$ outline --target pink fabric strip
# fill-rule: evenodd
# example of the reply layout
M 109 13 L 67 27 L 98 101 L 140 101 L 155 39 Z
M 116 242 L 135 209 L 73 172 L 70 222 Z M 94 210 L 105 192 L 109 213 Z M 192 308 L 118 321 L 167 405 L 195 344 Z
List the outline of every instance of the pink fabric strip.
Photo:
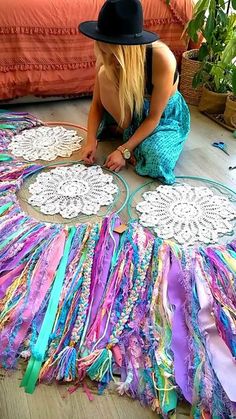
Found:
M 231 401 L 236 402 L 236 387 L 235 383 L 236 377 L 236 364 L 234 358 L 233 358 L 229 349 L 223 340 L 219 335 L 212 312 L 212 307 L 213 299 L 208 286 L 207 281 L 203 279 L 201 264 L 198 257 L 196 261 L 196 282 L 199 301 L 201 308 L 198 315 L 201 330 L 206 338 L 206 348 L 212 366 L 224 390 Z
M 18 266 L 13 270 L 9 272 L 8 272 L 1 277 L 0 278 L 0 298 L 3 298 L 7 289 L 12 283 L 16 278 L 20 276 L 26 264 L 27 263 L 22 263 L 22 264 Z
M 36 313 L 39 309 L 46 294 L 53 281 L 57 268 L 63 254 L 64 246 L 66 235 L 65 231 L 61 231 L 56 237 L 39 260 L 35 270 L 34 271 L 31 280 L 31 286 L 30 293 L 28 297 L 28 302 L 21 315 L 22 320 L 22 324 L 11 346 L 11 352 L 16 353 L 19 347 L 25 338 L 28 330 Z M 5 348 L 9 343 L 7 338 L 6 329 L 9 328 L 9 337 L 12 326 L 12 322 L 16 321 L 19 314 L 17 310 L 12 321 L 5 330 L 4 337 L 2 340 L 2 344 Z M 10 363 L 14 360 L 9 360 Z

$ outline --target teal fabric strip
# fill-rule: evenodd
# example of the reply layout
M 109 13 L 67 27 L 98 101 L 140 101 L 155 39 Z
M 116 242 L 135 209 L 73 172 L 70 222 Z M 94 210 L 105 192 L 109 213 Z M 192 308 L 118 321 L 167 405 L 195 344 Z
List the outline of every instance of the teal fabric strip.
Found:
M 72 241 L 76 231 L 76 227 L 69 227 L 69 234 L 64 249 L 64 253 L 58 268 L 53 286 L 51 293 L 49 302 L 39 335 L 36 343 L 32 352 L 32 356 L 31 357 L 24 376 L 20 386 L 25 388 L 26 393 L 32 394 L 34 392 L 42 364 L 44 360 L 49 338 L 52 331 L 57 311 L 59 300 L 64 279 L 69 255 Z
M 0 215 L 1 215 L 10 208 L 13 204 L 13 202 L 8 202 L 8 203 L 0 207 Z
M 17 127 L 15 125 L 9 124 L 0 124 L 0 129 L 14 129 Z
M 170 390 L 168 389 L 164 390 L 160 390 L 158 391 L 160 403 L 162 410 L 165 414 L 167 414 L 171 411 L 176 409 L 177 407 L 177 403 L 178 399 L 177 397 L 177 393 L 174 388 Z M 161 374 L 160 375 L 158 370 L 158 373 L 156 370 L 156 374 L 158 378 L 158 385 L 161 389 L 165 388 L 165 382 Z M 168 395 L 165 394 L 168 392 Z M 158 369 L 159 371 L 159 366 Z
M 10 161 L 14 159 L 9 155 L 5 154 L 4 154 L 0 154 L 0 161 Z
M 18 225 L 18 230 L 10 235 L 9 234 L 8 238 L 1 242 L 0 246 L 0 250 L 2 250 L 10 241 L 14 239 L 18 236 L 19 236 L 20 232 L 19 234 L 19 227 L 26 222 L 27 218 L 26 217 L 21 220 L 20 221 Z

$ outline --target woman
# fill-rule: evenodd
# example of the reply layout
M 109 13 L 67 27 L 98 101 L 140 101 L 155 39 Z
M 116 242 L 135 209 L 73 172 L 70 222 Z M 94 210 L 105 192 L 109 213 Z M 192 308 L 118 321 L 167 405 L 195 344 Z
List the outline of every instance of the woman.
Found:
M 178 91 L 178 74 L 175 57 L 168 47 L 158 39 L 157 35 L 151 32 L 143 30 L 143 15 L 140 0 L 107 0 L 100 11 L 97 22 L 91 21 L 82 23 L 79 28 L 83 34 L 95 40 L 95 51 L 97 58 L 97 73 L 92 103 L 89 114 L 87 142 L 82 152 L 82 159 L 88 164 L 93 164 L 96 156 L 97 139 L 103 137 L 105 132 L 114 133 L 114 127 L 123 137 L 123 144 L 111 153 L 106 160 L 105 165 L 109 170 L 118 171 L 124 167 L 127 161 L 133 156 L 136 172 L 141 175 L 147 175 L 155 178 L 159 178 L 169 185 L 175 181 L 173 171 L 190 129 L 190 117 L 188 108 L 182 96 Z

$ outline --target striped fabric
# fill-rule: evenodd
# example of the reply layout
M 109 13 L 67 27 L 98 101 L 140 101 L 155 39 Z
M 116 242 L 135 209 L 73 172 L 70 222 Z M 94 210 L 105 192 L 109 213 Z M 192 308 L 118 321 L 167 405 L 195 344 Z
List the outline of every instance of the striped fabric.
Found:
M 79 94 L 90 93 L 93 88 L 95 69 L 95 59 L 93 51 L 93 42 L 79 33 L 77 28 L 81 21 L 96 19 L 104 0 L 9 0 L 0 2 L 0 99 L 9 99 L 29 95 L 45 96 Z M 143 5 L 146 29 L 157 32 L 163 41 L 167 43 L 173 51 L 180 62 L 182 52 L 187 49 L 187 40 L 181 37 L 186 22 L 191 18 L 192 10 L 192 0 L 170 0 L 170 6 L 166 6 L 166 0 L 142 0 Z

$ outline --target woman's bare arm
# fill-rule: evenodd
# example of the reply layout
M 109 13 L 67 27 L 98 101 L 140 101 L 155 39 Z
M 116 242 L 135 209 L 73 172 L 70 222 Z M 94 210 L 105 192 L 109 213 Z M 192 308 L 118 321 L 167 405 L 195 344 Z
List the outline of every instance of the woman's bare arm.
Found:
M 101 122 L 104 110 L 100 98 L 100 92 L 99 87 L 98 74 L 96 77 L 94 90 L 93 95 L 92 103 L 89 111 L 87 129 L 88 127 L 87 140 L 86 144 L 96 144 L 97 140 L 97 132 L 99 125 Z
M 85 163 L 89 164 L 93 164 L 95 161 L 96 152 L 97 144 L 97 133 L 99 125 L 102 119 L 104 109 L 103 108 L 100 98 L 100 92 L 99 87 L 98 74 L 95 81 L 95 85 L 94 89 L 92 102 L 89 113 L 88 118 L 88 122 L 87 127 L 88 125 L 87 139 L 85 144 L 82 150 L 81 158 Z

